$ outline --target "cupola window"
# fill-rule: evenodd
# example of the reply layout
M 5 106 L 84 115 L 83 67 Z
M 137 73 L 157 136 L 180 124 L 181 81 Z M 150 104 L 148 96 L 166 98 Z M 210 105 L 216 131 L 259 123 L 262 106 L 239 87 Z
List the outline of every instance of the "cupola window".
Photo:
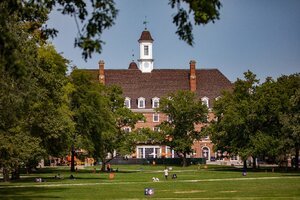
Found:
M 148 56 L 149 54 L 149 47 L 150 46 L 146 45 L 144 47 L 144 55 Z

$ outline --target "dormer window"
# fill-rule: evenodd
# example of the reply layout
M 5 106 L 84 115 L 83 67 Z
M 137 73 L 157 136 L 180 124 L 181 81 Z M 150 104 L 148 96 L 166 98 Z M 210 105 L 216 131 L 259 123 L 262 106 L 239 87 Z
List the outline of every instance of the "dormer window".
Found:
M 158 108 L 159 106 L 159 98 L 158 97 L 154 97 L 152 100 L 152 108 Z
M 138 99 L 138 108 L 145 108 L 145 98 L 141 97 L 139 98 Z
M 131 100 L 128 96 L 127 98 L 126 96 L 124 104 L 126 108 L 131 108 Z
M 209 98 L 207 97 L 203 97 L 202 99 L 201 97 L 202 104 L 207 106 L 209 109 Z

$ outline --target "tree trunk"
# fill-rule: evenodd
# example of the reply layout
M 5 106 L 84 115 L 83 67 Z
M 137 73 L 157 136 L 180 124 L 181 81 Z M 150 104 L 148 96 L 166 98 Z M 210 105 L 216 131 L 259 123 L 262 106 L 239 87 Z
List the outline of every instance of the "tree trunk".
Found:
M 12 171 L 11 175 L 11 179 L 14 180 L 20 179 L 19 168 L 17 167 L 13 170 L 15 171 Z
M 252 156 L 253 162 L 253 169 L 256 169 L 257 168 L 256 157 Z
M 183 153 L 183 159 L 182 157 L 183 163 L 183 167 L 186 167 L 187 165 L 186 153 Z
M 9 180 L 9 171 L 5 166 L 3 169 L 3 180 L 4 182 L 8 182 Z
M 105 172 L 105 168 L 106 162 L 105 164 L 104 160 L 102 160 L 101 171 L 104 172 Z
M 299 155 L 300 145 L 297 145 L 295 148 L 295 152 L 296 150 L 295 155 L 295 170 L 299 170 Z
M 71 170 L 70 168 L 71 172 L 75 172 L 75 150 L 73 145 L 71 153 Z
M 243 169 L 246 170 L 247 168 L 247 160 L 244 160 L 243 163 Z

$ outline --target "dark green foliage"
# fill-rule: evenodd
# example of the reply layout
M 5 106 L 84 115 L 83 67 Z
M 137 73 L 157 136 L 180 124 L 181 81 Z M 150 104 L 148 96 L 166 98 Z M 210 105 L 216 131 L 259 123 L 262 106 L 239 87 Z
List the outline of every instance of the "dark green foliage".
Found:
M 221 8 L 221 4 L 219 0 L 169 0 L 169 3 L 173 9 L 176 7 L 178 11 L 176 15 L 175 14 L 173 18 L 173 22 L 177 27 L 176 33 L 180 39 L 186 41 L 189 45 L 193 45 L 193 36 L 192 31 L 193 27 L 192 22 L 189 18 L 191 12 L 193 16 L 193 21 L 195 25 L 204 25 L 210 22 L 214 22 L 214 21 L 219 19 L 219 9 Z M 188 7 L 188 12 L 186 8 L 186 7 Z
M 115 4 L 113 0 L 90 0 L 89 5 L 83 0 L 74 0 L 70 1 L 60 0 L 33 0 L 29 1 L 17 0 L 4 0 L 0 6 L 0 24 L 5 24 L 4 20 L 12 16 L 16 17 L 18 21 L 31 22 L 28 30 L 33 30 L 40 29 L 41 31 L 40 35 L 45 41 L 49 36 L 53 37 L 57 35 L 57 30 L 43 25 L 48 18 L 48 13 L 56 7 L 62 14 L 74 16 L 78 29 L 78 35 L 75 39 L 74 44 L 82 49 L 82 55 L 85 60 L 90 57 L 94 52 L 100 53 L 104 42 L 100 38 L 100 37 L 104 30 L 112 26 L 117 15 L 118 11 L 115 7 Z M 2 30 L 4 34 L 0 34 L 0 47 L 2 47 L 4 43 L 11 45 L 15 43 L 14 39 L 9 34 L 5 34 L 5 29 Z M 90 5 L 92 8 L 92 12 L 88 11 Z M 78 27 L 82 24 L 82 27 Z
M 287 159 L 286 155 L 291 154 L 293 155 L 292 150 L 297 148 L 295 156 L 299 150 L 298 146 L 299 142 L 299 138 L 295 129 L 288 128 L 288 121 L 292 123 L 297 127 L 297 118 L 295 113 L 299 113 L 296 108 L 291 105 L 291 100 L 296 94 L 296 89 L 300 87 L 300 83 L 299 74 L 279 77 L 277 81 L 268 78 L 263 84 L 259 85 L 254 74 L 249 71 L 245 73 L 245 80 L 238 79 L 234 84 L 234 88 L 232 92 L 225 92 L 222 97 L 215 102 L 214 107 L 214 111 L 216 115 L 216 119 L 207 130 L 211 133 L 211 138 L 217 150 L 227 151 L 230 154 L 239 154 L 244 161 L 249 157 L 255 158 L 259 157 L 263 159 L 267 157 L 272 160 L 276 160 L 280 162 Z
M 71 81 L 75 87 L 71 97 L 72 100 L 71 107 L 74 113 L 74 120 L 76 124 L 76 138 L 80 137 L 81 146 L 75 142 L 75 148 L 84 148 L 95 158 L 100 158 L 103 164 L 102 169 L 104 170 L 105 163 L 108 161 L 107 156 L 113 154 L 115 150 L 121 153 L 131 153 L 131 151 L 124 151 L 124 149 L 131 149 L 126 145 L 132 145 L 127 141 L 132 137 L 127 138 L 128 134 L 123 131 L 123 127 L 130 127 L 133 129 L 138 120 L 143 120 L 143 115 L 134 113 L 129 109 L 124 107 L 124 99 L 122 96 L 122 92 L 121 88 L 116 86 L 106 87 L 99 83 L 93 81 L 89 74 L 80 70 L 74 70 L 71 75 Z M 112 160 L 113 156 L 110 157 Z
M 70 119 L 63 108 L 64 101 L 62 99 L 63 93 L 62 89 L 66 83 L 66 61 L 56 52 L 52 46 L 46 45 L 44 40 L 41 37 L 38 24 L 42 24 L 46 21 L 47 12 L 41 8 L 39 11 L 41 17 L 36 17 L 35 11 L 38 7 L 27 7 L 32 13 L 27 15 L 20 13 L 20 7 L 25 6 L 29 6 L 29 1 L 23 4 L 19 1 L 2 1 L 0 4 L 0 47 L 0 86 L 0 108 L 1 112 L 0 117 L 0 136 L 2 139 L 0 154 L 2 154 L 0 161 L 0 166 L 4 168 L 4 172 L 8 172 L 11 170 L 17 171 L 19 166 L 26 166 L 47 154 L 59 155 L 66 150 L 68 143 L 68 135 L 71 124 Z
M 195 93 L 188 91 L 178 91 L 177 93 L 173 93 L 168 96 L 170 97 L 163 97 L 160 102 L 160 105 L 157 111 L 162 112 L 169 116 L 169 121 L 162 122 L 160 125 L 161 131 L 166 139 L 165 144 L 171 147 L 175 152 L 180 153 L 183 157 L 185 162 L 186 155 L 192 152 L 191 148 L 194 141 L 200 139 L 201 136 L 199 131 L 195 130 L 195 125 L 198 124 L 203 123 L 207 121 L 207 116 L 208 112 L 207 107 L 203 105 L 201 101 L 197 99 Z M 184 161 L 182 165 L 187 165 Z

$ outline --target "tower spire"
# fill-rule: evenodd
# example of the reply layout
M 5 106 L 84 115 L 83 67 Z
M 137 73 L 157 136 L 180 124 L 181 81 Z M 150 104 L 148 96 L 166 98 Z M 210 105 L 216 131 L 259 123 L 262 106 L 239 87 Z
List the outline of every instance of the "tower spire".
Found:
M 147 20 L 147 16 L 145 16 L 145 21 L 144 19 L 143 23 L 145 26 L 145 30 L 147 30 L 147 25 L 149 22 Z
M 153 63 L 152 46 L 154 40 L 153 39 L 151 36 L 150 32 L 146 29 L 148 28 L 146 26 L 145 29 L 142 33 L 138 41 L 139 42 L 140 50 L 140 56 L 138 60 L 139 65 L 139 69 L 144 73 L 150 73 L 153 69 Z M 144 24 L 147 25 L 147 21 L 145 21 Z

